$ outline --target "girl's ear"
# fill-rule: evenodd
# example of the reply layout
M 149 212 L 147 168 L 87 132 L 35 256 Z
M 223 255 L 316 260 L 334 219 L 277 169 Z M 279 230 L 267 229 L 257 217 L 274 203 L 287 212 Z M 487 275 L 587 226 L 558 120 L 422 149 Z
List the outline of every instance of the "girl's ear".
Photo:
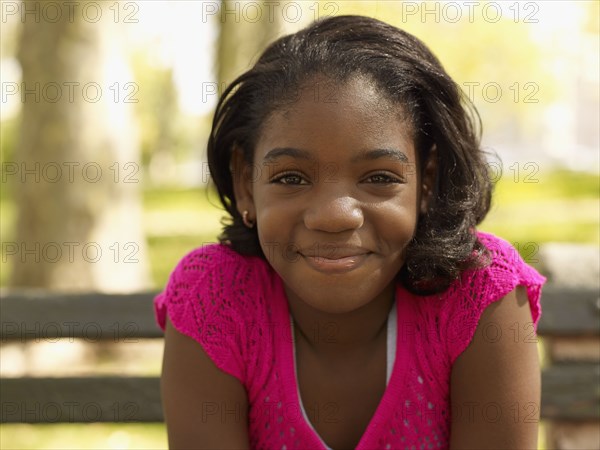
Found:
M 245 210 L 248 211 L 250 220 L 255 220 L 256 215 L 254 205 L 252 189 L 252 167 L 244 160 L 243 151 L 239 146 L 234 145 L 230 162 L 230 169 L 232 176 L 235 199 L 238 212 L 242 215 Z
M 420 213 L 425 214 L 426 213 L 432 200 L 435 190 L 438 165 L 437 145 L 435 143 L 430 150 L 428 158 L 423 172 L 421 190 Z

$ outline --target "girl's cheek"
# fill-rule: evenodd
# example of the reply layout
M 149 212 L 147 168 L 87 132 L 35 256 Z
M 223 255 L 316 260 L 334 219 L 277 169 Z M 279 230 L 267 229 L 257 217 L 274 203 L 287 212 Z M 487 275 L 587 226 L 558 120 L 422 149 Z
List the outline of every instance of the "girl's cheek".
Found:
M 269 238 L 283 234 L 287 234 L 286 230 L 296 222 L 301 220 L 302 215 L 292 201 L 285 202 L 274 199 L 263 199 L 266 200 L 256 205 L 257 209 L 257 221 L 259 225 L 259 234 Z

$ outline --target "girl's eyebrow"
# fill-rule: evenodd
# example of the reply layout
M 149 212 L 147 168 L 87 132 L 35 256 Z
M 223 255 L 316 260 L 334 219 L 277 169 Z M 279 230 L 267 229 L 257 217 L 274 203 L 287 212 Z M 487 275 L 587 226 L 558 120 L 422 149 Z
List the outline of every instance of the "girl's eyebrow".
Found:
M 311 154 L 311 153 L 306 150 L 289 147 L 279 147 L 271 150 L 264 156 L 263 160 L 263 164 L 272 163 L 278 158 L 284 156 L 289 156 L 294 158 L 307 160 L 314 161 L 315 159 Z
M 375 160 L 381 158 L 387 158 L 396 160 L 408 163 L 409 161 L 407 155 L 403 152 L 397 149 L 389 148 L 384 148 L 380 149 L 376 149 L 364 151 L 359 154 L 351 159 L 351 162 L 356 163 L 365 160 Z
M 366 150 L 351 158 L 351 162 L 354 163 L 360 162 L 366 160 L 370 160 L 370 161 L 382 158 L 387 158 L 397 160 L 408 164 L 409 160 L 405 153 L 397 149 L 389 148 L 383 148 L 381 149 Z M 263 159 L 263 164 L 273 163 L 278 158 L 284 156 L 289 156 L 293 158 L 302 159 L 315 162 L 315 158 L 309 151 L 290 147 L 278 147 L 267 152 Z

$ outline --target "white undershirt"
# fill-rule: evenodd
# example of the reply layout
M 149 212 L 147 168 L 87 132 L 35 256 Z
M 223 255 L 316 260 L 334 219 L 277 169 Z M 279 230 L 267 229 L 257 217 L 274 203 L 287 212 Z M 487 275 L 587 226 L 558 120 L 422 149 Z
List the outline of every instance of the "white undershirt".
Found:
M 388 385 L 391 376 L 396 354 L 397 319 L 396 306 L 395 300 L 388 316 L 387 327 L 386 365 L 386 386 Z M 294 368 L 296 380 L 298 380 L 296 365 L 296 348 L 295 344 L 293 319 L 290 313 L 290 318 L 292 333 L 292 338 L 294 361 Z M 297 394 L 304 419 L 306 422 L 313 430 L 318 437 L 318 434 L 309 420 L 301 399 L 297 382 Z M 326 445 L 321 438 L 321 442 L 327 450 L 333 450 Z

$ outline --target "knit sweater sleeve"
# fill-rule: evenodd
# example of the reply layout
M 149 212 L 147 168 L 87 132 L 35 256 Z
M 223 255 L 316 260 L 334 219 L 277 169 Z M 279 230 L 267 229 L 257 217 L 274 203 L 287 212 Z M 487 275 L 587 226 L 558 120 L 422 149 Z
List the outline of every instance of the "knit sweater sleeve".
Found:
M 475 270 L 464 276 L 456 289 L 445 304 L 444 310 L 441 315 L 448 337 L 447 341 L 450 363 L 453 364 L 457 357 L 468 347 L 474 336 L 476 329 L 484 310 L 491 304 L 503 298 L 520 284 L 526 288 L 532 319 L 529 326 L 523 325 L 520 330 L 525 333 L 533 333 L 537 331 L 537 326 L 542 312 L 540 303 L 541 289 L 546 280 L 543 276 L 525 262 L 514 247 L 508 242 L 489 233 L 478 232 L 479 239 L 489 250 L 491 257 L 491 263 L 483 269 Z
M 242 257 L 224 245 L 218 244 L 209 244 L 194 250 L 185 256 L 177 265 L 170 277 L 164 291 L 157 295 L 154 300 L 155 317 L 160 327 L 164 330 L 167 316 L 179 332 L 197 341 L 219 369 L 237 378 L 245 384 L 245 366 L 243 356 L 244 334 L 240 327 L 242 315 L 235 297 L 240 293 L 235 289 L 245 278 L 245 262 Z

